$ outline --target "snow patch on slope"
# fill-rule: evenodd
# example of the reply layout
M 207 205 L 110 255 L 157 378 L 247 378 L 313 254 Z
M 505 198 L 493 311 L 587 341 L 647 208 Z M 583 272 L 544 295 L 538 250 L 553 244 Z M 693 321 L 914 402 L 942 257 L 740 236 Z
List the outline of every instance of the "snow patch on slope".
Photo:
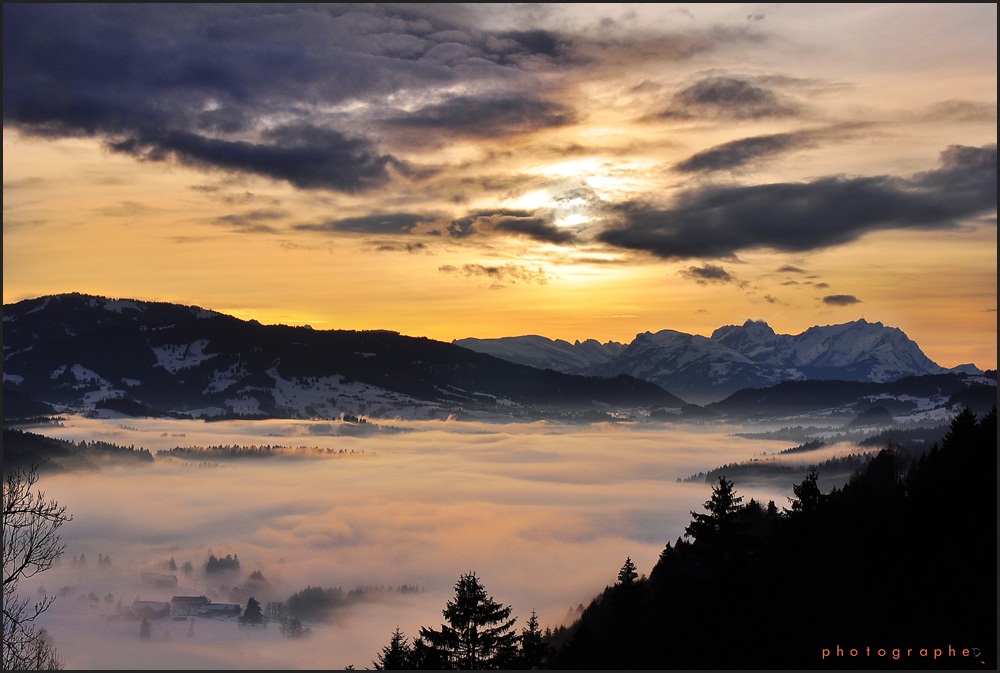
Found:
M 125 309 L 141 312 L 143 309 L 135 300 L 105 300 L 103 307 L 104 309 L 121 315 Z M 97 305 L 92 302 L 92 307 Z
M 325 418 L 337 418 L 344 414 L 358 416 L 368 414 L 384 415 L 387 410 L 395 410 L 398 414 L 412 417 L 420 410 L 425 411 L 435 406 L 405 395 L 359 382 L 346 383 L 340 375 L 285 379 L 278 373 L 277 368 L 271 368 L 266 372 L 275 382 L 272 392 L 276 406 L 297 410 L 304 415 Z
M 208 339 L 201 339 L 189 344 L 183 345 L 168 344 L 151 348 L 157 358 L 158 364 L 172 374 L 176 374 L 179 370 L 195 366 L 216 356 L 216 354 L 205 354 L 205 348 L 208 344 Z
M 207 394 L 221 392 L 226 389 L 235 384 L 249 373 L 246 367 L 242 362 L 237 362 L 224 371 L 215 370 L 213 379 L 206 387 L 203 392 Z

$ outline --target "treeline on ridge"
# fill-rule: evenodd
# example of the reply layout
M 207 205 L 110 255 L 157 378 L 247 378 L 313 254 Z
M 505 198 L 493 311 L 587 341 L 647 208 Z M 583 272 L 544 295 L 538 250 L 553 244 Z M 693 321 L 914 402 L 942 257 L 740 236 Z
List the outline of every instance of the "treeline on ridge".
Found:
M 148 463 L 154 461 L 153 457 L 147 449 L 133 446 L 122 446 L 107 442 L 94 440 L 77 442 L 48 437 L 14 428 L 3 427 L 3 472 L 35 466 L 39 472 L 59 472 L 69 470 L 99 470 L 98 463 L 125 461 L 135 463 Z
M 365 450 L 310 447 L 291 447 L 279 445 L 223 445 L 176 447 L 157 451 L 155 456 L 144 447 L 124 446 L 102 441 L 74 441 L 49 437 L 15 428 L 4 427 L 3 432 L 3 473 L 20 468 L 26 469 L 32 466 L 40 473 L 51 473 L 75 470 L 98 471 L 101 464 L 127 462 L 135 464 L 149 464 L 158 458 L 169 457 L 189 460 L 263 458 L 298 456 L 335 456 L 366 454 Z
M 728 479 L 721 476 L 704 513 L 695 513 L 683 537 L 666 546 L 648 576 L 614 583 L 594 599 L 574 625 L 558 635 L 562 643 L 549 665 L 559 669 L 662 668 L 781 669 L 982 668 L 996 665 L 996 508 L 997 431 L 995 407 L 979 419 L 968 407 L 954 417 L 942 442 L 916 458 L 891 446 L 882 450 L 840 488 L 821 493 L 815 471 L 794 487 L 791 508 L 779 513 L 752 500 L 744 505 Z

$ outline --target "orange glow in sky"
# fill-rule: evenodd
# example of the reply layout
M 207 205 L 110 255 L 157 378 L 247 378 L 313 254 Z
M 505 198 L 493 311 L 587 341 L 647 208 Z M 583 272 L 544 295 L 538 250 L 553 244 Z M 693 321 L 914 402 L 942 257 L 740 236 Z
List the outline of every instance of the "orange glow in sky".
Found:
M 997 225 L 996 214 L 996 4 L 797 4 L 291 5 L 28 5 L 4 5 L 3 303 L 68 291 L 196 305 L 267 323 L 310 324 L 317 329 L 386 329 L 443 340 L 538 334 L 552 338 L 630 342 L 637 333 L 667 329 L 707 335 L 719 327 L 758 318 L 785 335 L 862 318 L 900 328 L 939 365 L 996 368 Z

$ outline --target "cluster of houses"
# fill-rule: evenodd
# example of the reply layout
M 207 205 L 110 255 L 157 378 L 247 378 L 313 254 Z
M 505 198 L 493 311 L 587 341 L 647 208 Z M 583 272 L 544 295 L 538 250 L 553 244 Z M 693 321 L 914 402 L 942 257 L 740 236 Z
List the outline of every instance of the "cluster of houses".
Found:
M 205 617 L 226 618 L 239 617 L 243 611 L 239 604 L 225 603 L 215 603 L 205 596 L 174 596 L 168 601 L 152 601 L 134 600 L 130 607 L 130 612 L 135 619 L 157 619 L 169 617 L 177 619 L 186 619 L 190 617 Z

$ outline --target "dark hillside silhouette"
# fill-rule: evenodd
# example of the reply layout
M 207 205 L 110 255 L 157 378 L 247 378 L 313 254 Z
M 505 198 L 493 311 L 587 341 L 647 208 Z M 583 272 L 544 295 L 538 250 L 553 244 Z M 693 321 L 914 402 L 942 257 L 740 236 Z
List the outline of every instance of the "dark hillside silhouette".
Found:
M 731 483 L 721 476 L 703 513 L 695 513 L 684 537 L 667 544 L 648 577 L 607 587 L 585 610 L 579 620 L 564 633 L 551 668 L 568 669 L 964 669 L 996 668 L 996 506 L 997 432 L 995 407 L 979 419 L 968 407 L 954 417 L 943 440 L 918 457 L 888 446 L 841 487 L 821 494 L 814 471 L 793 489 L 795 496 L 784 511 L 752 501 L 742 504 Z
M 132 446 L 126 447 L 98 440 L 75 442 L 46 436 L 13 428 L 3 427 L 3 472 L 6 473 L 19 467 L 25 468 L 34 465 L 40 473 L 80 470 L 97 471 L 102 464 L 115 463 L 140 466 L 150 464 L 154 459 L 148 450 Z
M 470 409 L 534 417 L 558 412 L 595 413 L 607 421 L 607 411 L 619 406 L 679 408 L 684 402 L 654 383 L 622 374 L 608 377 L 582 376 L 520 365 L 444 342 L 382 330 L 319 330 L 246 321 L 202 309 L 127 300 L 134 308 L 107 309 L 108 299 L 83 295 L 68 295 L 6 306 L 4 368 L 20 382 L 4 386 L 17 392 L 23 415 L 38 415 L 53 404 L 88 411 L 87 395 L 102 394 L 101 407 L 131 415 L 187 415 L 187 410 L 218 406 L 222 417 L 312 417 L 316 414 L 287 406 L 274 397 L 278 377 L 308 389 L 320 379 L 337 379 L 340 385 L 361 384 L 451 411 Z M 233 410 L 227 400 L 253 397 L 257 409 L 242 413 Z M 124 395 L 103 391 L 123 380 L 133 381 Z

